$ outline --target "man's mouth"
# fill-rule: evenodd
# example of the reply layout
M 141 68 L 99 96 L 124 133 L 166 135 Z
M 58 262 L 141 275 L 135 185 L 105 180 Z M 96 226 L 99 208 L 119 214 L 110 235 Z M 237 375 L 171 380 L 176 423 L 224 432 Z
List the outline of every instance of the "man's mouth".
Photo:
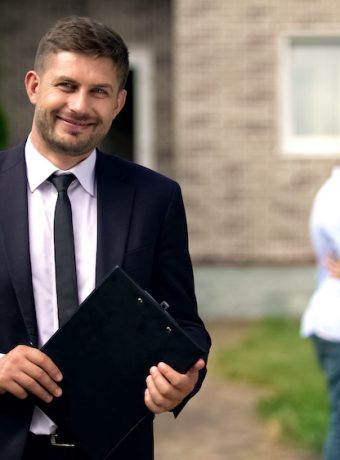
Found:
M 94 120 L 84 119 L 79 119 L 67 117 L 59 116 L 56 117 L 70 127 L 75 128 L 81 129 L 83 128 L 87 128 L 96 124 Z

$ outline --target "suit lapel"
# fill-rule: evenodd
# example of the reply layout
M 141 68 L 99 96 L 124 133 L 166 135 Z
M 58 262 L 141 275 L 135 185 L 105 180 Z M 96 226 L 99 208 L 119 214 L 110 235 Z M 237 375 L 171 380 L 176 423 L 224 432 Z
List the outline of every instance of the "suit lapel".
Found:
M 128 184 L 120 167 L 120 162 L 111 157 L 98 152 L 96 169 L 97 179 L 97 214 L 98 224 L 96 272 L 96 284 L 100 283 L 103 278 L 108 275 L 114 266 L 118 265 L 122 265 L 123 262 L 131 216 L 134 197 L 134 187 Z
M 37 326 L 34 302 L 29 246 L 26 164 L 24 158 L 24 145 L 7 152 L 0 173 L 0 237 L 7 260 L 10 275 L 30 340 L 35 346 L 38 341 Z M 99 152 L 96 166 L 97 184 L 97 232 L 96 285 L 111 271 L 114 266 L 123 264 L 129 229 L 135 190 L 127 182 L 119 162 Z
M 23 145 L 7 152 L 0 173 L 0 203 L 1 237 L 4 251 L 6 255 L 8 264 L 9 271 L 22 315 L 25 323 L 29 338 L 33 345 L 37 345 L 37 325 L 35 312 L 29 249 L 28 212 L 27 199 L 27 189 L 26 166 L 24 158 L 24 145 Z

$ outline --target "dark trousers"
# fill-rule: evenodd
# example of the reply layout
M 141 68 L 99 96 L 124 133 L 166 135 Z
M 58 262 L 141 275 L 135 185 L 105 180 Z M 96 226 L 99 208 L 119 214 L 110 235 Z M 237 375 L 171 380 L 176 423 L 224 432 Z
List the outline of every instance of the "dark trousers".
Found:
M 320 365 L 326 376 L 328 384 L 331 410 L 331 414 L 330 427 L 325 445 L 324 456 L 324 460 L 339 460 L 340 456 L 340 342 L 336 342 L 325 340 L 316 336 L 313 336 L 313 341 L 319 361 Z

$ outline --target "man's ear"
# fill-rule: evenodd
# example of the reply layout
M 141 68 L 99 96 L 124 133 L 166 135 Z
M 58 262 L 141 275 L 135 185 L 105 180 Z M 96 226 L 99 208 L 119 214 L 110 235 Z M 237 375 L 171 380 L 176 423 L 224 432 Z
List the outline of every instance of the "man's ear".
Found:
M 117 97 L 116 103 L 114 107 L 112 120 L 114 120 L 123 108 L 124 107 L 127 95 L 127 91 L 124 89 L 122 90 L 120 90 Z
M 39 87 L 40 79 L 38 75 L 34 70 L 27 72 L 26 76 L 25 77 L 25 83 L 26 91 L 30 101 L 33 105 L 35 105 L 37 101 L 38 87 Z

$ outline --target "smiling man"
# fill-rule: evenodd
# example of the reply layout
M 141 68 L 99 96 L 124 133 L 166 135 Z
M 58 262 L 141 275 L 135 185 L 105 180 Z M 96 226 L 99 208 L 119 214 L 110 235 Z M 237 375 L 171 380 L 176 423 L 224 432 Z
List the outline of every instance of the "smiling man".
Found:
M 32 129 L 32 142 L 40 152 L 53 163 L 61 161 L 67 161 L 66 167 L 70 167 L 87 157 L 108 132 L 112 122 L 124 105 L 127 92 L 122 88 L 115 64 L 110 58 L 100 57 L 65 51 L 55 53 L 49 54 L 42 63 L 38 58 L 37 70 L 28 72 L 26 76 L 26 88 L 30 100 L 36 107 Z
M 120 265 L 145 289 L 160 301 L 165 299 L 170 305 L 170 312 L 178 322 L 202 348 L 209 349 L 210 339 L 197 312 L 191 263 L 188 248 L 186 221 L 180 188 L 177 183 L 155 172 L 100 151 L 96 148 L 125 104 L 126 95 L 124 88 L 129 69 L 127 48 L 120 36 L 106 26 L 89 18 L 69 17 L 60 20 L 41 40 L 36 55 L 34 70 L 28 72 L 25 79 L 27 94 L 35 109 L 31 133 L 25 143 L 0 154 L 0 334 L 0 457 L 9 460 L 88 460 L 72 439 L 65 439 L 54 423 L 27 399 L 29 392 L 47 402 L 61 395 L 60 381 L 64 378 L 56 365 L 39 349 L 75 310 L 78 306 L 115 265 Z M 199 389 L 205 374 L 205 361 L 200 359 L 187 374 L 180 374 L 165 363 L 156 363 L 145 377 L 145 404 L 153 414 L 169 411 L 179 412 L 190 397 Z M 110 458 L 120 460 L 151 460 L 153 456 L 152 422 L 148 419 L 131 433 Z

